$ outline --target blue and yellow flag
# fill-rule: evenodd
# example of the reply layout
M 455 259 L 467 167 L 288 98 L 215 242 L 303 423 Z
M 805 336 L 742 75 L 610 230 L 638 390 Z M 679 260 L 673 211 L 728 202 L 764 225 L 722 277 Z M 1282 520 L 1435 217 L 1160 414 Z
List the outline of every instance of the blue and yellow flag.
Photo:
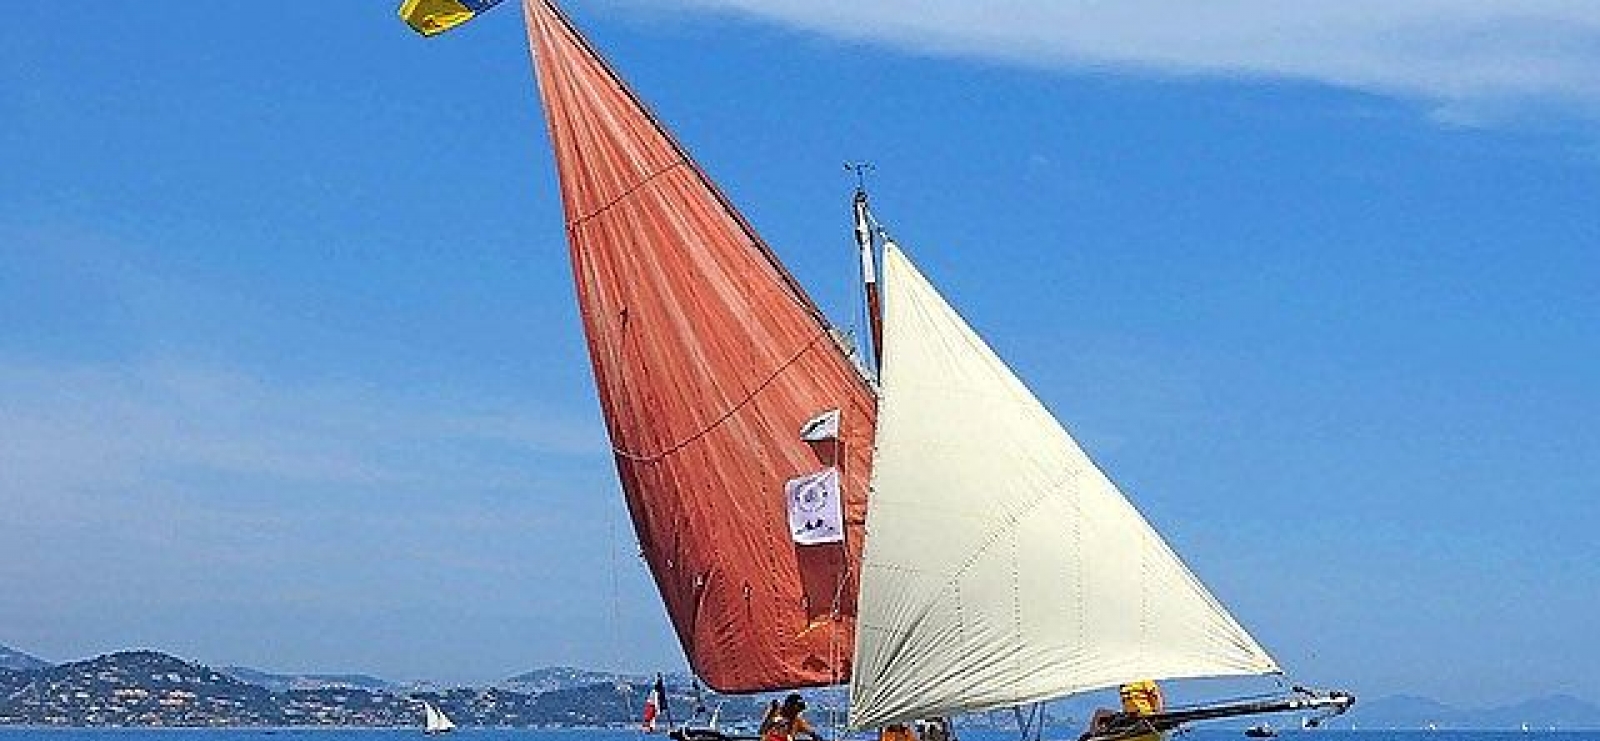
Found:
M 399 15 L 409 26 L 424 36 L 434 36 L 461 25 L 497 5 L 504 0 L 404 0 L 399 9 Z

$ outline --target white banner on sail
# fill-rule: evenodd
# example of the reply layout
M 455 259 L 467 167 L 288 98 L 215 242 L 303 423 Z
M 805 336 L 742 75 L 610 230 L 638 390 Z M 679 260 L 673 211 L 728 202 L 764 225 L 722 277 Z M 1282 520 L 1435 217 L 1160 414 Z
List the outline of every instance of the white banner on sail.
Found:
M 843 510 L 840 493 L 840 479 L 838 469 L 830 467 L 821 471 L 789 480 L 785 488 L 792 538 L 797 545 L 816 545 L 842 542 L 844 538 Z
M 822 413 L 808 421 L 801 429 L 801 440 L 807 442 L 819 442 L 839 438 L 841 422 L 841 410 L 835 408 Z

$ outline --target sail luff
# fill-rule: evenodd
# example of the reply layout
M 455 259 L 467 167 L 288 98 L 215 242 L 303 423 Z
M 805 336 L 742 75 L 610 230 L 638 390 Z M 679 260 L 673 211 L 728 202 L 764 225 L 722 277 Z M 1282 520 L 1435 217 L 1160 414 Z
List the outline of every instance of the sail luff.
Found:
M 1023 704 L 1136 680 L 1272 673 L 1277 665 L 1212 596 L 1030 391 L 934 289 L 892 242 L 884 246 L 884 367 L 863 570 L 850 725 L 860 727 Z
M 831 645 L 853 642 L 855 590 L 875 406 L 869 385 L 834 341 L 820 312 L 728 201 L 554 5 L 546 0 L 525 0 L 524 9 L 558 171 L 577 295 L 600 401 L 630 517 L 678 637 L 695 671 L 718 691 L 752 691 L 833 683 L 849 677 L 848 656 L 833 660 Z M 840 488 L 847 519 L 845 543 L 799 547 L 789 540 L 784 483 L 830 466 L 847 472 Z M 798 433 L 804 422 L 827 409 L 842 409 L 844 422 L 837 446 L 806 443 Z

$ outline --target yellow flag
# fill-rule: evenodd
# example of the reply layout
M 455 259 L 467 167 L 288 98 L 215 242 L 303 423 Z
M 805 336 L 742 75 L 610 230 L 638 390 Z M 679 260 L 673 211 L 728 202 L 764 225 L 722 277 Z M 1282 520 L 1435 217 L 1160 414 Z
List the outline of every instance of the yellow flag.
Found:
M 462 24 L 481 14 L 496 5 L 503 0 L 404 0 L 399 9 L 399 15 L 409 26 L 424 36 L 435 36 Z

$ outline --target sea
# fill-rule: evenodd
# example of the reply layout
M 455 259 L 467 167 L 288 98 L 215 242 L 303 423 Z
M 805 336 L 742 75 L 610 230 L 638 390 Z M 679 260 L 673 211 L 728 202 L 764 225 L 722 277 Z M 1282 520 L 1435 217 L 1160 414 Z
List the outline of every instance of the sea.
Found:
M 419 741 L 436 738 L 426 736 L 418 729 L 280 728 L 232 728 L 228 729 L 192 728 L 84 728 L 0 727 L 0 741 Z M 1312 731 L 1283 730 L 1279 741 L 1531 741 L 1600 741 L 1600 730 L 1588 731 L 1539 730 L 1527 732 L 1512 731 L 1342 730 L 1327 729 Z M 572 729 L 519 729 L 462 727 L 441 741 L 650 741 L 664 739 L 664 735 L 645 735 L 636 731 Z M 1200 728 L 1178 735 L 1173 741 L 1244 741 L 1241 731 Z M 959 732 L 959 741 L 1018 741 L 1015 731 L 972 730 Z M 1073 735 L 1063 732 L 1044 736 L 1049 741 L 1074 741 Z

